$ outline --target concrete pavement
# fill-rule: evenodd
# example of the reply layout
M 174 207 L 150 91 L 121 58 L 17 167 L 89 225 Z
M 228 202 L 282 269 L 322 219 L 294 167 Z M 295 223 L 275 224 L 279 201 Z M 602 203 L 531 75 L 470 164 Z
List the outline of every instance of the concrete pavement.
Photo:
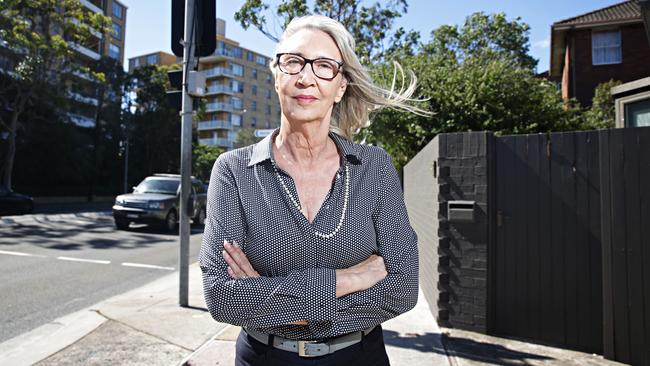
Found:
M 193 365 L 232 365 L 234 358 L 234 344 L 240 328 L 215 322 L 206 310 L 202 292 L 200 269 L 196 263 L 190 266 L 190 308 L 178 307 L 178 272 L 173 273 L 132 291 L 114 297 L 83 310 L 58 319 L 27 333 L 0 344 L 0 365 Z M 424 296 L 420 296 L 417 306 L 411 311 L 383 324 L 385 341 L 392 365 L 426 366 L 437 365 L 471 366 L 478 365 L 620 365 L 598 356 L 456 330 L 439 328 L 429 310 Z

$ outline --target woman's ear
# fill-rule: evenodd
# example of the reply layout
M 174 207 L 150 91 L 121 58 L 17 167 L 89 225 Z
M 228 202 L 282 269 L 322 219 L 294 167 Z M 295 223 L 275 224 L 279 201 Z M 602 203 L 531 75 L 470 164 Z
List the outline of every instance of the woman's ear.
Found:
M 335 97 L 335 103 L 339 103 L 343 97 L 347 88 L 348 81 L 344 74 L 342 76 L 341 83 L 337 91 L 337 93 Z

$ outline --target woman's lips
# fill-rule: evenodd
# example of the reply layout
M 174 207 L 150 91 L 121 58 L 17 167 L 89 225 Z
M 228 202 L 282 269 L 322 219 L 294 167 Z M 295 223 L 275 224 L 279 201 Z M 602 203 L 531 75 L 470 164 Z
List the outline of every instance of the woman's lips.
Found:
M 307 95 L 299 95 L 294 97 L 298 102 L 309 103 L 317 100 L 318 99 L 313 96 Z

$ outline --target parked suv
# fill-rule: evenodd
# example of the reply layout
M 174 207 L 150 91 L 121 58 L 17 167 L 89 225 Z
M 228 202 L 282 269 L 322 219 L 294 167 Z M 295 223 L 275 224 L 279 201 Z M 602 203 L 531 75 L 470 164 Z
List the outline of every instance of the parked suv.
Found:
M 173 231 L 176 227 L 179 218 L 180 184 L 181 179 L 180 175 L 170 174 L 155 174 L 146 178 L 137 186 L 133 188 L 133 193 L 120 195 L 116 197 L 115 203 L 112 209 L 116 228 L 126 230 L 131 222 L 151 224 L 158 226 L 167 231 Z M 188 205 L 188 214 L 195 224 L 204 224 L 206 213 L 206 191 L 202 182 L 192 176 L 191 183 L 192 188 Z

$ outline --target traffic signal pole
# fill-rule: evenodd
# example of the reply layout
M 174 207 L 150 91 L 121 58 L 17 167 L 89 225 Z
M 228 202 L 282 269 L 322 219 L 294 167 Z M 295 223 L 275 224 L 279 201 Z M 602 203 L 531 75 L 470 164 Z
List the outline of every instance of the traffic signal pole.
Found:
M 188 92 L 188 82 L 189 72 L 194 69 L 195 55 L 195 44 L 196 32 L 194 31 L 195 13 L 194 9 L 195 5 L 195 0 L 185 0 L 185 19 L 183 49 L 183 73 L 182 96 L 181 125 L 181 193 L 179 214 L 180 220 L 179 230 L 180 242 L 179 269 L 179 305 L 183 307 L 188 307 L 189 277 L 189 268 L 190 226 L 188 212 L 188 202 L 190 197 L 191 183 L 191 150 L 192 128 L 192 99 Z

